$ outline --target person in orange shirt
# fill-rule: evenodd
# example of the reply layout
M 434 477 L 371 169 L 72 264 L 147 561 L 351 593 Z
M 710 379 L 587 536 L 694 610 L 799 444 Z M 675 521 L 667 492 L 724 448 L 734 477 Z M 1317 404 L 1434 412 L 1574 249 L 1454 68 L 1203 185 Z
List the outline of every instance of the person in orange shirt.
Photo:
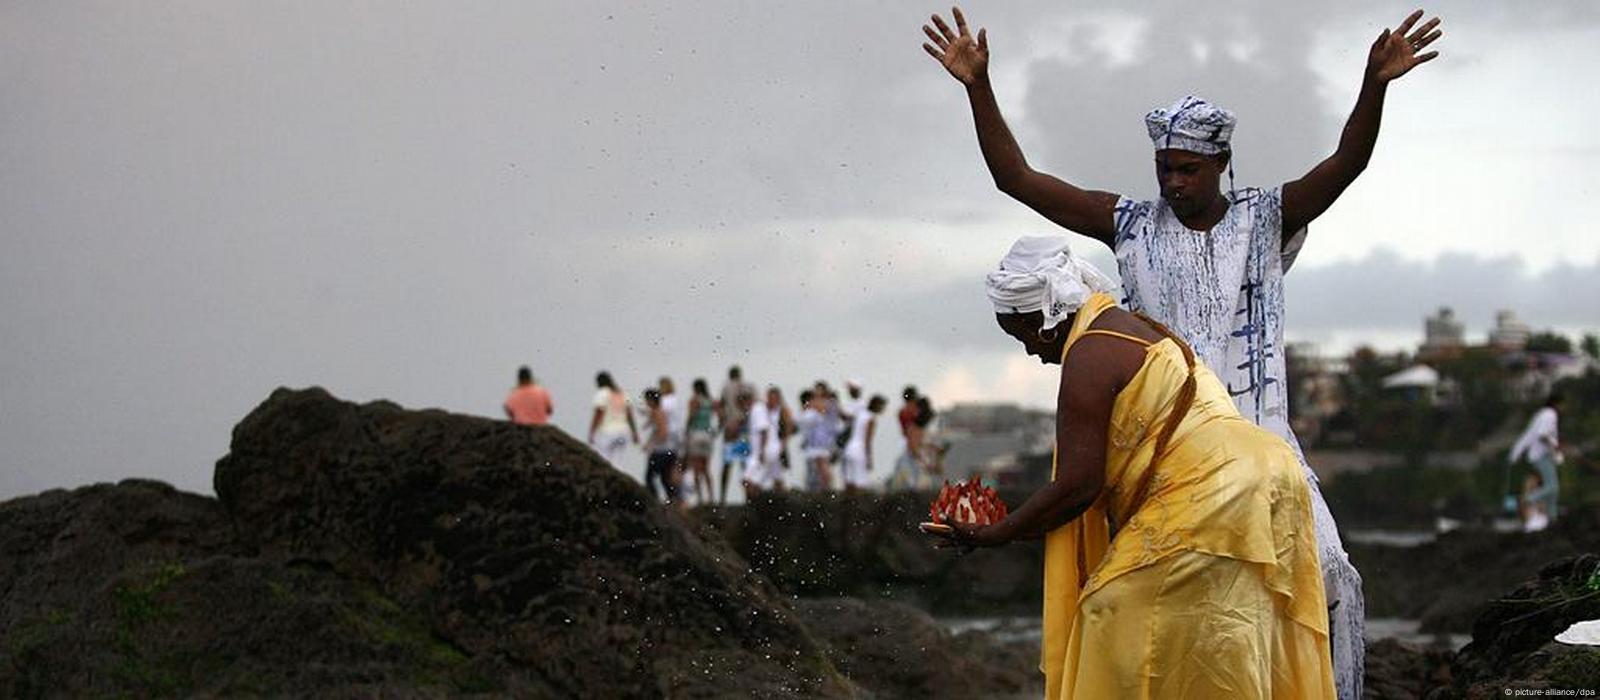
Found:
M 548 391 L 534 380 L 530 369 L 526 365 L 518 369 L 518 384 L 510 393 L 504 403 L 504 409 L 509 420 L 520 425 L 545 425 L 553 411 L 553 403 Z

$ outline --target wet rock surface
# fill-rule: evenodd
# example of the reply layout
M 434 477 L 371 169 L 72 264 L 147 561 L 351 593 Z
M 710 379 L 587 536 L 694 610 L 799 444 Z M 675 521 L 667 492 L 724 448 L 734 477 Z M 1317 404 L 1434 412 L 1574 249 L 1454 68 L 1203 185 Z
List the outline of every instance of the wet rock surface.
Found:
M 1446 646 L 1415 646 L 1395 640 L 1370 641 L 1366 681 L 1368 698 L 1458 697 L 1464 695 L 1503 697 L 1504 688 L 1600 688 L 1600 679 L 1585 681 L 1590 651 L 1555 643 L 1550 639 L 1574 621 L 1600 618 L 1600 611 L 1566 603 L 1546 625 L 1527 626 L 1532 618 L 1494 622 L 1508 631 L 1489 633 L 1484 621 L 1500 619 L 1504 599 L 1542 599 L 1550 590 L 1516 593 L 1551 562 L 1571 561 L 1584 552 L 1600 552 L 1600 524 L 1592 512 L 1569 513 L 1549 531 L 1529 534 L 1457 531 L 1416 547 L 1349 544 L 1352 559 L 1363 573 L 1370 615 L 1421 620 L 1422 633 L 1474 634 L 1475 644 L 1457 656 Z M 696 514 L 782 590 L 799 596 L 851 596 L 904 603 L 945 616 L 1037 616 L 1041 562 L 1038 548 L 1027 543 L 960 556 L 929 548 L 913 528 L 923 518 L 929 494 L 894 494 L 879 499 L 795 494 L 764 497 L 743 508 L 701 509 Z M 1012 666 L 1034 668 L 1037 643 Z M 1527 635 L 1519 644 L 1506 644 L 1505 636 Z M 1552 676 L 1572 686 L 1549 685 Z M 1007 496 L 1007 502 L 1019 502 L 1021 494 Z
M 515 697 L 965 697 L 1005 695 L 1024 682 L 1011 670 L 951 674 L 1009 649 L 981 635 L 950 636 L 919 611 L 856 601 L 803 608 L 748 565 L 716 532 L 652 501 L 641 487 L 562 432 L 434 411 L 408 411 L 383 401 L 357 406 L 312 389 L 276 392 L 236 427 L 231 452 L 216 465 L 214 499 L 139 480 L 44 493 L 0 503 L 0 697 L 78 696 Z M 840 669 L 860 672 L 870 689 Z
M 1039 650 L 1037 642 L 1001 642 L 985 632 L 976 631 L 952 634 L 920 609 L 894 602 L 869 602 L 851 598 L 801 599 L 795 606 L 826 645 L 829 658 L 845 674 L 877 698 L 917 698 L 1036 697 L 1043 693 L 1043 678 L 1037 671 Z
M 1583 690 L 1600 691 L 1600 647 L 1568 645 L 1552 639 L 1577 621 L 1600 619 L 1600 556 L 1585 554 L 1553 562 L 1538 572 L 1537 577 L 1487 602 L 1473 624 L 1473 641 L 1460 651 L 1452 661 L 1453 683 L 1428 697 L 1504 698 L 1508 690 Z
M 1600 552 L 1600 522 L 1593 513 L 1579 512 L 1564 517 L 1549 530 L 1536 533 L 1499 533 L 1483 531 L 1456 531 L 1440 535 L 1435 541 L 1412 547 L 1346 543 L 1352 561 L 1362 573 L 1368 614 L 1375 617 L 1394 617 L 1421 620 L 1421 632 L 1469 633 L 1486 602 L 1523 583 L 1548 563 L 1588 552 Z
M 0 502 L 0 697 L 83 696 L 527 697 L 1030 697 L 1039 693 L 1038 639 L 973 631 L 954 635 L 924 611 L 989 618 L 1038 614 L 1040 552 L 1030 543 L 960 556 L 931 548 L 914 527 L 925 515 L 927 494 L 771 496 L 741 508 L 700 509 L 686 517 L 653 502 L 641 487 L 561 432 L 433 411 L 408 411 L 383 401 L 358 406 L 313 390 L 276 392 L 236 427 L 231 451 L 215 468 L 216 500 L 141 479 L 51 492 Z M 1600 687 L 1600 654 L 1550 639 L 1574 621 L 1600 618 L 1600 568 L 1592 517 L 1580 514 L 1537 536 L 1454 533 L 1420 549 L 1352 550 L 1367 575 L 1369 598 L 1401 615 L 1417 610 L 1438 629 L 1472 628 L 1474 642 L 1457 654 L 1384 640 L 1369 646 L 1368 697 L 1502 697 L 1505 689 L 1579 689 Z
M 1019 542 L 1000 548 L 975 550 L 964 554 L 932 547 L 930 538 L 917 530 L 917 524 L 928 519 L 928 505 L 934 494 L 901 492 L 884 495 L 792 493 L 764 495 L 741 507 L 696 509 L 695 516 L 729 543 L 751 565 L 785 592 L 804 597 L 848 596 L 871 600 L 890 599 L 947 616 L 1037 615 L 1042 597 L 1042 548 L 1037 542 Z M 1005 494 L 1007 503 L 1020 503 L 1027 494 Z
M 128 481 L 14 500 L 0 505 L 0 630 L 0 697 L 86 697 L 293 694 L 377 696 L 401 692 L 440 696 L 484 685 L 494 676 L 376 590 L 309 562 L 283 562 L 255 558 L 233 541 L 230 525 L 216 500 L 178 492 L 156 482 Z
M 1367 643 L 1364 681 L 1365 697 L 1371 700 L 1410 700 L 1423 697 L 1429 691 L 1449 684 L 1451 677 L 1450 661 L 1454 653 L 1447 649 L 1416 647 L 1394 639 L 1382 639 Z
M 641 488 L 561 432 L 433 411 L 406 411 L 384 401 L 358 406 L 315 390 L 276 392 L 236 427 L 231 451 L 216 467 L 217 500 L 178 492 L 165 485 L 135 481 L 45 493 L 0 504 L 0 623 L 6 631 L 0 663 L 0 696 L 230 694 L 360 696 L 401 694 L 617 697 L 853 696 L 859 689 L 836 670 L 782 595 L 718 541 L 701 538 L 679 515 L 652 502 Z
M 1037 616 L 1041 598 L 1042 549 L 1037 543 L 1023 542 L 961 555 L 932 548 L 915 525 L 925 519 L 930 493 L 897 493 L 880 496 L 799 493 L 762 496 L 744 507 L 698 508 L 694 516 L 728 542 L 748 563 L 786 593 L 806 597 L 844 596 L 900 601 L 946 616 Z M 1443 534 L 1436 541 L 1411 547 L 1346 542 L 1352 561 L 1363 574 L 1367 611 L 1370 616 L 1420 620 L 1423 633 L 1467 634 L 1485 602 L 1520 584 L 1548 562 L 1586 552 L 1600 552 L 1600 519 L 1589 513 L 1572 513 L 1549 530 L 1532 534 L 1460 531 Z M 1020 503 L 1027 494 L 1006 494 L 1007 503 Z
M 277 393 L 237 426 L 231 453 L 217 464 L 217 496 L 236 522 L 242 539 L 273 558 L 325 561 L 335 572 L 372 583 L 407 609 L 416 610 L 438 634 L 471 654 L 502 659 L 518 680 L 565 695 L 597 696 L 698 695 L 738 688 L 753 694 L 847 694 L 849 689 L 778 593 L 727 549 L 703 539 L 677 514 L 652 502 L 643 488 L 603 462 L 591 450 L 554 428 L 534 428 L 434 411 L 407 411 L 383 402 L 356 406 L 313 391 Z

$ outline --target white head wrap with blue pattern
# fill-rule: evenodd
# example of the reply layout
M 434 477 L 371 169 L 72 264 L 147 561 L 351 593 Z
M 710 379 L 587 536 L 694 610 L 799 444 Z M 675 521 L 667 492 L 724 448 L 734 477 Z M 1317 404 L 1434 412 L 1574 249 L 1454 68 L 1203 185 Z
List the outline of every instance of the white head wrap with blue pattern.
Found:
M 1214 155 L 1231 150 L 1231 136 L 1237 121 L 1233 113 L 1212 104 L 1203 99 L 1190 95 L 1165 108 L 1154 109 L 1145 116 L 1147 131 L 1156 150 L 1174 149 L 1206 155 Z

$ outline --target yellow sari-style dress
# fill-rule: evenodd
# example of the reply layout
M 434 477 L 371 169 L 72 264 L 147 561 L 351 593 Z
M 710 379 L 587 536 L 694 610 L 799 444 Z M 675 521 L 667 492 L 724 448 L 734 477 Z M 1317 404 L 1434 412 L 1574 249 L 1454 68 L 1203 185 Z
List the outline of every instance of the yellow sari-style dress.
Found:
M 1105 486 L 1099 499 L 1080 517 L 1046 535 L 1041 671 L 1047 676 L 1047 698 L 1110 699 L 1141 698 L 1334 698 L 1324 586 L 1315 545 L 1309 491 L 1295 454 L 1283 440 L 1240 417 L 1225 388 L 1203 364 L 1195 364 L 1195 398 L 1159 456 L 1152 454 L 1191 369 L 1182 348 L 1171 338 L 1153 344 L 1128 336 L 1088 328 L 1113 302 L 1108 295 L 1095 294 L 1076 315 L 1065 349 L 1087 334 L 1108 334 L 1148 346 L 1145 362 L 1115 399 L 1108 437 Z

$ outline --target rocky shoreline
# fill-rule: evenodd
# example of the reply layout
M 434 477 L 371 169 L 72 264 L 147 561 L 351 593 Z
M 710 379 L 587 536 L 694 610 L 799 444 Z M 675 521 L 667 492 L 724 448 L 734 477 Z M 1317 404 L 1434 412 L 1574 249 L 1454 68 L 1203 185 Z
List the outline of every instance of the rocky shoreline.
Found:
M 312 389 L 276 392 L 236 427 L 230 453 L 215 467 L 216 499 L 141 480 L 56 490 L 0 504 L 0 697 L 161 696 L 452 697 L 965 697 L 1015 694 L 1029 689 L 1026 667 L 983 660 L 1007 649 L 949 633 L 915 608 L 871 605 L 852 600 L 798 600 L 776 588 L 710 530 L 651 500 L 642 488 L 562 432 L 434 411 L 407 411 L 385 401 L 356 406 Z M 860 663 L 888 657 L 896 664 Z
M 683 515 L 653 503 L 643 489 L 562 432 L 434 411 L 408 411 L 385 401 L 356 405 L 312 389 L 277 391 L 235 428 L 231 451 L 215 467 L 216 499 L 140 479 L 51 492 L 0 502 L 0 696 L 629 697 L 1030 697 L 1038 695 L 1037 644 L 974 631 L 954 634 L 929 615 L 1036 615 L 1039 596 L 1039 547 L 1026 545 L 959 556 L 930 549 L 913 528 L 927 507 L 924 497 L 781 497 Z M 1548 641 L 1573 620 L 1600 618 L 1597 547 L 1582 518 L 1571 518 L 1553 536 L 1535 541 L 1458 535 L 1407 552 L 1352 550 L 1368 579 L 1369 607 L 1422 618 L 1439 630 L 1471 628 L 1474 641 L 1458 654 L 1383 641 L 1370 646 L 1368 697 L 1499 697 L 1504 687 L 1600 687 L 1600 662 L 1592 651 Z

